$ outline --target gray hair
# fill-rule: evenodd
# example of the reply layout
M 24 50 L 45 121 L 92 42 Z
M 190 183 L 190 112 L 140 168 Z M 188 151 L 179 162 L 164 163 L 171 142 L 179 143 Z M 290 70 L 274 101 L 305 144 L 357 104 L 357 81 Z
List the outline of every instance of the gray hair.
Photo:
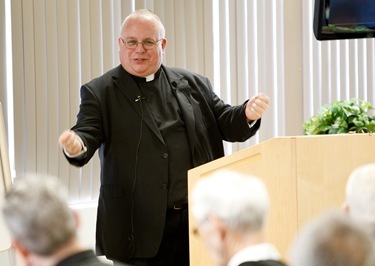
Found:
M 147 9 L 140 9 L 136 10 L 125 18 L 121 26 L 120 34 L 123 30 L 124 29 L 126 24 L 128 20 L 133 19 L 139 18 L 148 19 L 153 19 L 155 23 L 155 25 L 158 31 L 159 39 L 161 38 L 165 38 L 165 33 L 166 31 L 164 26 L 160 19 L 156 14 L 151 11 Z
M 3 210 L 4 220 L 9 229 L 11 235 L 19 244 L 29 251 L 41 255 L 50 255 L 60 247 L 74 237 L 76 233 L 76 221 L 72 210 L 67 203 L 67 189 L 59 183 L 57 177 L 47 176 L 42 176 L 28 175 L 16 179 L 11 189 L 6 195 Z
M 346 200 L 349 206 L 349 215 L 355 219 L 359 220 L 370 226 L 375 234 L 375 164 L 367 164 L 356 168 L 350 175 L 346 187 Z
M 374 245 L 367 231 L 349 217 L 342 212 L 334 211 L 330 211 L 312 221 L 304 227 L 300 234 L 295 240 L 290 251 L 290 266 L 298 266 L 302 265 L 307 266 L 371 266 L 375 265 L 375 252 Z
M 241 174 L 234 172 L 225 170 L 221 170 L 212 174 L 211 176 L 199 180 L 192 192 L 192 212 L 199 223 L 211 214 L 219 218 L 233 231 L 256 231 L 261 230 L 264 226 L 269 206 L 269 199 L 267 191 L 262 181 L 255 177 Z

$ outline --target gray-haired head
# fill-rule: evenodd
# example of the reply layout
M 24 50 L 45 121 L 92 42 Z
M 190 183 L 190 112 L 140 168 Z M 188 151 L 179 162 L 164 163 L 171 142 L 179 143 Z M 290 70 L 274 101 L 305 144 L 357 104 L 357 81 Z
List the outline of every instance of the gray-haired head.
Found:
M 374 245 L 367 231 L 362 228 L 361 225 L 343 213 L 338 211 L 330 211 L 312 221 L 303 228 L 300 234 L 295 240 L 290 249 L 290 258 L 289 262 L 291 266 L 371 266 L 375 265 L 375 254 Z
M 348 179 L 346 187 L 346 200 L 348 208 L 348 212 L 351 217 L 362 222 L 370 228 L 375 235 L 375 163 L 363 165 L 353 170 Z
M 266 188 L 261 180 L 255 177 L 225 170 L 221 170 L 209 176 L 198 181 L 192 192 L 192 209 L 194 216 L 198 222 L 202 221 L 209 215 L 213 215 L 221 219 L 231 231 L 244 231 L 248 232 L 261 230 L 265 224 L 269 206 L 269 198 Z
M 41 255 L 50 255 L 61 246 L 66 243 L 76 235 L 76 221 L 73 212 L 68 205 L 67 191 L 65 187 L 60 183 L 56 177 L 48 176 L 38 176 L 30 174 L 24 177 L 20 177 L 16 179 L 11 189 L 6 195 L 3 210 L 4 220 L 9 229 L 11 236 L 22 246 L 30 252 Z

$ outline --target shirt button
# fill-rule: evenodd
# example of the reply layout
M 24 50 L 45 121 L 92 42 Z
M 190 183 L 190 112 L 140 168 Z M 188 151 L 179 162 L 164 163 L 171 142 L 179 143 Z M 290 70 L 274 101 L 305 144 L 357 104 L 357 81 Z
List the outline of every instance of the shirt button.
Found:
M 163 158 L 167 159 L 168 157 L 168 153 L 164 153 L 163 156 Z
M 161 188 L 164 190 L 168 189 L 167 188 L 167 184 L 162 184 Z

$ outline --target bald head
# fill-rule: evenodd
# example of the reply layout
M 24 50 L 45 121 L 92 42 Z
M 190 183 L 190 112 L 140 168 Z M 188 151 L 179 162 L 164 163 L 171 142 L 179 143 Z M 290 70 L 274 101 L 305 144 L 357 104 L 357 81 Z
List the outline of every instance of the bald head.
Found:
M 134 21 L 148 21 L 153 23 L 155 28 L 158 33 L 158 39 L 166 38 L 165 37 L 165 29 L 163 24 L 158 16 L 154 13 L 149 10 L 145 9 L 138 9 L 126 17 L 121 26 L 120 35 L 123 36 L 126 34 L 126 26 L 129 22 Z

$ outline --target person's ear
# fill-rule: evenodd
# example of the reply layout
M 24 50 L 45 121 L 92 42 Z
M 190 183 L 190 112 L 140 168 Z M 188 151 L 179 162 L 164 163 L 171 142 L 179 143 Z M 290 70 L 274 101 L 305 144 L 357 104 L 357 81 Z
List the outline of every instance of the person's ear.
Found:
M 163 53 L 164 53 L 165 48 L 167 43 L 167 39 L 163 38 L 161 41 L 161 45 Z
M 74 218 L 76 226 L 76 228 L 79 228 L 81 225 L 81 221 L 78 211 L 74 209 L 72 209 L 72 211 Z
M 345 214 L 349 214 L 349 211 L 350 207 L 347 201 L 344 201 L 341 206 L 341 207 L 345 213 Z
M 124 45 L 124 41 L 120 36 L 118 39 L 118 46 L 120 47 Z
M 213 216 L 208 216 L 208 219 L 211 224 L 218 233 L 221 241 L 225 240 L 227 236 L 227 228 L 225 224 L 220 218 Z
M 28 260 L 26 259 L 28 258 L 30 253 L 16 240 L 12 240 L 12 247 L 21 255 L 24 260 Z

